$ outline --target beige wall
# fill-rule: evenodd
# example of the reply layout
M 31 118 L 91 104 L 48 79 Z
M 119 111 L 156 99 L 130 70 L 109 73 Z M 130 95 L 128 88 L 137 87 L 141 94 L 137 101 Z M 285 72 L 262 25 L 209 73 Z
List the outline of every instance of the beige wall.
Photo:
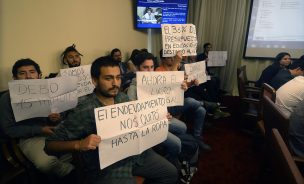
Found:
M 12 79 L 11 68 L 15 61 L 21 58 L 31 58 L 39 63 L 44 76 L 52 72 L 56 72 L 63 67 L 60 62 L 60 55 L 64 49 L 74 43 L 76 44 L 77 48 L 84 56 L 82 60 L 84 64 L 89 64 L 97 57 L 108 53 L 111 49 L 116 47 L 121 49 L 125 59 L 130 52 L 135 48 L 147 48 L 147 35 L 145 31 L 138 31 L 133 29 L 133 17 L 132 0 L 0 0 L 0 90 L 7 89 L 7 82 Z

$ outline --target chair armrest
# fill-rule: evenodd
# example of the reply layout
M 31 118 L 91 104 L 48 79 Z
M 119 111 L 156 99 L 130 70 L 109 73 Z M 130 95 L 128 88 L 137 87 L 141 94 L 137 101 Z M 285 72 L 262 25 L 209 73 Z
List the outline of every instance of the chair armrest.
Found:
M 252 86 L 250 86 L 246 85 L 245 87 L 246 89 L 250 89 L 258 91 L 262 91 L 262 89 L 258 87 Z
M 14 154 L 18 160 L 22 165 L 27 167 L 27 168 L 31 167 L 31 162 L 27 160 L 27 159 L 24 155 L 20 149 L 16 140 L 15 139 L 11 139 L 10 142 L 12 149 L 14 153 Z
M 255 99 L 260 98 L 261 94 L 261 91 L 255 89 L 247 88 L 246 87 L 245 92 L 247 97 L 249 98 L 253 98 L 253 94 Z
M 255 87 L 255 81 L 247 80 L 246 85 L 247 86 L 251 87 Z
M 294 161 L 298 163 L 304 164 L 304 157 L 301 157 L 294 155 L 292 156 Z
M 262 134 L 265 135 L 266 130 L 265 129 L 264 121 L 262 120 L 261 120 L 257 122 L 258 127 Z
M 260 104 L 260 100 L 259 99 L 249 98 L 241 98 L 240 100 L 246 103 L 259 104 Z
M 250 83 L 251 84 L 255 84 L 256 82 L 257 81 L 247 80 L 248 85 Z
M 1 145 L 2 154 L 4 155 L 6 161 L 12 165 L 10 166 L 14 166 L 12 167 L 16 168 L 20 167 L 20 165 L 15 159 L 11 152 L 7 143 L 3 142 L 0 143 Z

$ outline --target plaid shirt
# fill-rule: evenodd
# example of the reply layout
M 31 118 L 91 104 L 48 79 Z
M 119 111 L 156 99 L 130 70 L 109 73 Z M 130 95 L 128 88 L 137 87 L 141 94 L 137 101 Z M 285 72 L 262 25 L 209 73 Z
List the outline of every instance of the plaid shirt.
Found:
M 83 139 L 84 138 L 91 134 L 97 134 L 94 112 L 94 108 L 105 106 L 105 105 L 101 103 L 95 93 L 93 93 L 86 96 L 80 98 L 77 107 L 72 110 L 69 113 L 63 123 L 60 124 L 55 130 L 53 135 L 47 137 L 46 144 L 50 141 L 63 141 Z M 132 166 L 135 162 L 140 164 L 142 162 L 137 158 L 141 158 L 138 156 L 132 156 L 117 162 L 100 171 L 99 163 L 98 150 L 89 150 L 91 151 L 81 152 L 81 158 L 82 158 L 85 171 L 89 179 L 95 180 L 100 177 L 111 178 L 128 178 L 132 177 Z M 115 104 L 129 101 L 128 98 L 124 93 L 119 93 L 114 100 Z

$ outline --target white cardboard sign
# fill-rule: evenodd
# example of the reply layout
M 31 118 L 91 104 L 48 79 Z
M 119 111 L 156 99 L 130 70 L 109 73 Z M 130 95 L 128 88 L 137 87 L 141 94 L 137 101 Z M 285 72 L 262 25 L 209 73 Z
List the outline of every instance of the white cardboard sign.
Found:
M 73 108 L 77 105 L 78 101 L 77 92 L 77 77 L 56 77 L 58 78 L 44 79 L 39 79 L 17 80 L 12 81 L 8 83 L 11 101 L 12 106 L 16 122 L 27 119 L 37 117 L 47 117 L 51 113 L 59 113 Z
M 95 87 L 92 82 L 91 74 L 90 71 L 91 65 L 84 65 L 82 66 L 76 67 L 64 69 L 60 69 L 60 75 L 63 76 L 77 76 L 78 78 L 78 82 L 77 87 L 78 97 L 84 96 L 88 94 L 92 93 Z
M 187 81 L 189 82 L 196 79 L 199 81 L 199 84 L 203 83 L 207 81 L 206 68 L 206 66 L 205 61 L 201 61 L 199 62 L 192 63 L 188 64 L 185 64 L 185 70 L 186 74 L 188 77 Z
M 184 80 L 184 72 L 182 71 L 172 71 L 170 72 L 136 72 L 137 88 L 137 95 L 138 99 L 145 99 L 151 97 L 149 96 L 158 95 L 162 95 L 166 98 L 166 102 L 168 106 L 179 106 L 183 105 L 184 101 L 184 92 L 182 88 L 181 90 L 181 85 Z
M 162 33 L 162 39 L 163 57 L 170 57 L 175 56 L 177 51 L 181 51 L 183 56 L 187 56 L 196 55 L 197 45 L 197 41 L 196 30 L 195 25 L 191 24 L 163 24 L 161 25 Z
M 95 118 L 97 130 L 97 134 L 101 137 L 102 141 L 99 145 L 99 152 L 100 168 L 102 169 L 114 163 L 130 156 L 139 154 L 148 149 L 164 141 L 167 137 L 169 124 L 166 116 L 167 112 L 166 99 L 160 96 L 155 96 L 144 100 L 140 100 L 123 103 L 97 108 L 95 110 Z

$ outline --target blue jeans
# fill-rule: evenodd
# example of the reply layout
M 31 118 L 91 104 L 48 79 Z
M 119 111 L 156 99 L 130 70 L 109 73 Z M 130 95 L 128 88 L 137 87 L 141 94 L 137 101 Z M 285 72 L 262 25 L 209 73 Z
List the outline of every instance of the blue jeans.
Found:
M 167 139 L 163 142 L 162 141 L 161 145 L 164 149 L 166 154 L 165 156 L 171 163 L 175 163 L 173 162 L 178 159 L 179 154 L 181 151 L 181 140 L 176 136 L 178 135 L 185 134 L 187 129 L 185 123 L 175 118 L 172 118 L 169 123 L 169 130 Z
M 185 134 L 187 130 L 187 128 L 186 124 L 178 119 L 174 118 L 172 118 L 169 123 L 169 132 L 170 132 L 175 135 L 178 135 Z
M 168 107 L 168 111 L 169 111 L 171 115 L 175 116 L 176 115 L 183 114 L 188 119 L 192 119 L 194 124 L 193 129 L 193 135 L 196 137 L 200 137 L 202 132 L 204 120 L 205 118 L 206 110 L 202 107 L 200 102 L 192 98 L 188 97 L 184 99 L 184 106 L 182 106 Z
M 144 184 L 176 184 L 178 179 L 178 172 L 174 165 L 173 165 L 162 157 L 156 153 L 151 149 L 150 149 L 148 150 L 147 150 L 145 155 L 143 159 L 143 164 L 135 164 L 132 171 L 133 175 L 137 176 L 141 176 L 145 178 Z

